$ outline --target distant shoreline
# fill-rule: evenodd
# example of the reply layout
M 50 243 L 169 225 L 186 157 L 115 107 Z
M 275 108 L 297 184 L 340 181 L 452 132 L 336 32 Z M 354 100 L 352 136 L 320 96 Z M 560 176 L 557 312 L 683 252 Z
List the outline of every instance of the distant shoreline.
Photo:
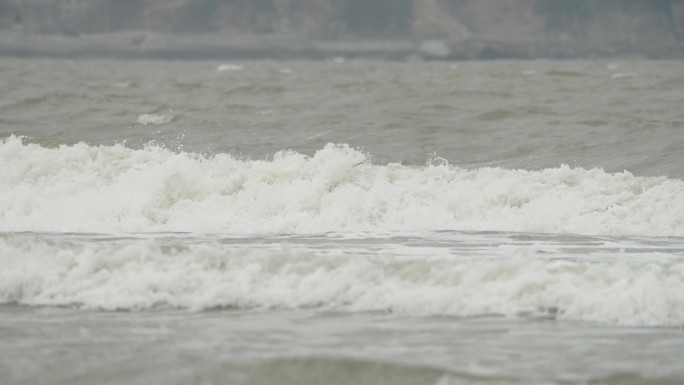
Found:
M 398 61 L 415 60 L 437 60 L 456 61 L 460 60 L 535 59 L 559 59 L 621 58 L 666 59 L 684 59 L 684 44 L 668 47 L 638 47 L 619 44 L 593 46 L 589 44 L 562 42 L 511 42 L 472 40 L 449 42 L 437 40 L 429 41 L 391 40 L 301 40 L 276 36 L 237 36 L 221 34 L 160 34 L 141 31 L 129 31 L 109 34 L 89 34 L 77 36 L 0 34 L 0 57 L 40 57 L 74 59 L 84 58 L 103 59 L 156 59 L 179 60 L 301 60 L 368 59 Z

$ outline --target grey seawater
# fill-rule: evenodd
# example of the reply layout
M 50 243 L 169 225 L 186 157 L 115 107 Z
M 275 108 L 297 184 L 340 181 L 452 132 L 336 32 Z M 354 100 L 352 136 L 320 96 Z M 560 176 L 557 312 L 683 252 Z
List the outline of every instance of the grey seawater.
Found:
M 403 317 L 384 314 L 327 313 L 312 311 L 251 311 L 229 310 L 194 313 L 179 311 L 116 312 L 111 313 L 55 308 L 35 308 L 3 306 L 2 311 L 2 379 L 7 384 L 389 384 L 681 384 L 684 378 L 681 362 L 684 346 L 681 330 L 624 329 L 584 324 L 560 323 L 543 319 L 532 320 L 488 318 L 458 319 L 447 317 Z
M 678 384 L 684 381 L 684 331 L 679 327 L 630 327 L 559 319 L 555 311 L 510 315 L 485 314 L 469 317 L 442 315 L 412 315 L 404 312 L 333 310 L 326 304 L 296 308 L 270 307 L 215 307 L 191 310 L 170 308 L 164 305 L 143 310 L 100 311 L 75 304 L 57 307 L 8 304 L 0 306 L 0 376 L 6 384 L 449 384 Z M 313 236 L 243 237 L 194 236 L 183 234 L 153 234 L 122 237 L 87 234 L 3 233 L 3 239 L 26 244 L 43 240 L 60 253 L 68 253 L 71 246 L 86 248 L 100 244 L 123 247 L 143 241 L 171 247 L 217 244 L 227 253 L 237 250 L 259 250 L 275 254 L 285 246 L 291 255 L 309 254 L 322 258 L 330 252 L 387 263 L 377 256 L 391 254 L 394 261 L 404 259 L 429 261 L 439 254 L 453 262 L 488 259 L 504 261 L 512 250 L 527 250 L 541 260 L 572 261 L 580 269 L 597 263 L 610 264 L 628 258 L 641 263 L 645 271 L 659 262 L 684 260 L 684 239 L 674 238 L 659 239 L 569 236 L 509 233 L 470 233 L 444 232 L 420 235 L 360 236 L 333 234 Z M 197 257 L 181 253 L 181 259 Z
M 0 137 L 19 135 L 47 147 L 83 141 L 92 145 L 124 144 L 139 149 L 151 141 L 175 150 L 208 154 L 228 152 L 245 158 L 262 159 L 288 148 L 311 155 L 330 141 L 362 148 L 378 164 L 392 162 L 421 166 L 437 156 L 463 168 L 495 166 L 533 170 L 565 164 L 587 168 L 600 167 L 610 172 L 627 170 L 637 175 L 684 178 L 684 67 L 681 62 L 622 61 L 418 63 L 350 62 L 245 62 L 221 69 L 219 62 L 0 60 Z M 291 309 L 265 308 L 219 308 L 188 310 L 164 307 L 139 310 L 102 311 L 73 304 L 59 307 L 9 303 L 0 306 L 0 383 L 5 384 L 507 384 L 676 384 L 684 383 L 684 334 L 681 327 L 634 327 L 557 319 L 555 314 L 462 317 L 445 315 L 414 316 L 389 312 L 330 311 L 322 307 Z M 280 236 L 232 239 L 229 234 L 206 236 L 138 234 L 116 240 L 109 235 L 9 233 L 2 237 L 23 242 L 71 243 L 88 247 L 101 242 L 135 243 L 138 239 L 186 244 L 209 242 L 255 250 L 285 244 L 315 252 L 345 252 L 369 258 L 395 245 L 421 249 L 425 258 L 438 249 L 462 257 L 502 257 L 492 251 L 507 247 L 525 248 L 552 245 L 546 253 L 588 263 L 619 261 L 626 249 L 635 260 L 654 253 L 679 261 L 684 258 L 681 238 L 596 239 L 591 237 L 487 233 L 461 234 L 454 238 L 431 235 L 419 237 L 389 234 L 357 239 Z
M 530 314 L 463 317 L 443 315 L 418 316 L 392 311 L 332 311 L 325 305 L 293 309 L 257 306 L 253 308 L 225 307 L 190 310 L 163 307 L 144 310 L 103 311 L 85 309 L 76 304 L 61 307 L 0 305 L 0 376 L 6 384 L 361 384 L 676 384 L 684 380 L 684 333 L 681 328 L 619 327 L 597 323 L 558 320 L 554 312 Z M 332 252 L 373 259 L 394 250 L 393 258 L 430 258 L 445 251 L 451 260 L 504 259 L 512 248 L 532 250 L 540 260 L 569 260 L 579 264 L 611 263 L 627 257 L 644 263 L 684 259 L 684 239 L 617 238 L 500 233 L 445 233 L 438 234 L 350 237 L 337 234 L 316 236 L 241 237 L 191 236 L 180 234 L 153 234 L 122 237 L 81 234 L 3 234 L 4 239 L 29 244 L 43 240 L 62 253 L 68 253 L 66 245 L 87 248 L 94 245 L 124 246 L 151 239 L 156 243 L 167 246 L 220 244 L 228 254 L 231 250 L 263 250 L 273 253 L 285 245 L 291 254 Z M 180 258 L 194 258 L 181 253 Z
M 601 167 L 610 172 L 629 171 L 637 175 L 663 175 L 682 178 L 681 156 L 684 151 L 684 67 L 681 62 L 623 61 L 513 61 L 445 63 L 333 62 L 280 62 L 268 61 L 235 63 L 220 72 L 222 63 L 208 62 L 4 60 L 0 60 L 3 92 L 0 96 L 0 136 L 25 135 L 45 145 L 80 142 L 109 145 L 125 141 L 127 146 L 140 147 L 151 141 L 179 150 L 209 154 L 223 152 L 259 159 L 285 149 L 311 154 L 328 143 L 345 143 L 371 154 L 375 163 L 399 162 L 422 165 L 431 157 L 441 157 L 460 167 L 497 166 L 535 170 L 564 164 L 586 168 Z

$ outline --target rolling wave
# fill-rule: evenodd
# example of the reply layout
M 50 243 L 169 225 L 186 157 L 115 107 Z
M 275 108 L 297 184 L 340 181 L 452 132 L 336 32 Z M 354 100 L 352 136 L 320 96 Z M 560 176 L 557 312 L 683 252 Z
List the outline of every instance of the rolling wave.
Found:
M 612 174 L 599 169 L 561 167 L 532 171 L 495 168 L 463 169 L 437 159 L 422 167 L 410 167 L 395 163 L 373 164 L 369 155 L 345 145 L 327 145 L 312 156 L 284 150 L 267 160 L 246 160 L 223 154 L 208 156 L 172 151 L 152 144 L 141 151 L 118 146 L 92 146 L 82 143 L 51 148 L 25 142 L 13 136 L 0 141 L 0 232 L 26 231 L 112 233 L 169 232 L 252 234 L 308 234 L 329 232 L 458 230 L 463 231 L 502 231 L 607 235 L 684 236 L 684 181 L 663 177 L 637 177 L 626 171 Z
M 546 256 L 533 248 L 499 248 L 499 257 L 461 257 L 427 249 L 412 257 L 404 255 L 391 244 L 376 246 L 371 256 L 340 248 L 320 249 L 299 245 L 250 243 L 239 245 L 216 242 L 161 242 L 150 239 L 84 241 L 59 237 L 5 235 L 0 238 L 0 303 L 15 303 L 34 306 L 74 306 L 91 309 L 117 310 L 122 309 L 180 308 L 198 310 L 221 308 L 257 309 L 320 309 L 328 311 L 368 312 L 389 312 L 412 316 L 445 315 L 463 317 L 495 316 L 536 317 L 617 325 L 683 327 L 684 320 L 684 260 L 655 252 L 600 259 Z

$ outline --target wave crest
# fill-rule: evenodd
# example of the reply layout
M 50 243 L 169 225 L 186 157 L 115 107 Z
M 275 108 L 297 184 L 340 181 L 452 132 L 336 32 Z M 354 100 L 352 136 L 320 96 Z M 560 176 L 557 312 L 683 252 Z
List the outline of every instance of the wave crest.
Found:
M 571 168 L 567 166 L 536 171 L 485 168 L 469 170 L 439 162 L 420 167 L 410 167 L 395 163 L 374 165 L 369 156 L 346 145 L 327 145 L 312 156 L 289 151 L 278 152 L 269 160 L 242 160 L 227 154 L 208 156 L 174 152 L 153 145 L 139 151 L 121 146 L 91 146 L 83 144 L 45 148 L 35 144 L 24 144 L 20 138 L 10 136 L 0 143 L 0 231 L 53 231 L 119 233 L 171 231 L 206 233 L 270 234 L 277 233 L 317 233 L 333 231 L 400 231 L 477 230 L 615 235 L 684 236 L 684 181 L 662 177 L 637 177 L 628 172 L 612 174 L 596 169 Z

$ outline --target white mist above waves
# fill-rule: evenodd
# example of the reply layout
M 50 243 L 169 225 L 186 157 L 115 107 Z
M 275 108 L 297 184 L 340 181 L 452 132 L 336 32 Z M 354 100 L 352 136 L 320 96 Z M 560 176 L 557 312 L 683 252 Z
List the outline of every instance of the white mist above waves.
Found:
M 676 258 L 661 258 L 654 254 L 639 257 L 589 261 L 569 258 L 542 258 L 531 249 L 519 249 L 496 258 L 420 257 L 396 257 L 389 249 L 372 257 L 342 253 L 338 250 L 319 251 L 298 247 L 239 247 L 209 242 L 197 244 L 163 244 L 151 240 L 107 241 L 87 242 L 37 237 L 4 236 L 0 240 L 0 303 L 16 303 L 28 305 L 71 306 L 93 309 L 143 309 L 172 307 L 196 310 L 224 307 L 271 309 L 317 308 L 332 311 L 387 311 L 414 316 L 434 315 L 479 316 L 487 315 L 555 317 L 562 320 L 588 321 L 614 325 L 681 327 L 684 323 L 684 261 Z
M 662 177 L 636 177 L 628 172 L 610 174 L 598 169 L 562 167 L 535 171 L 488 168 L 468 170 L 440 163 L 417 168 L 393 163 L 385 165 L 372 164 L 368 156 L 345 145 L 328 145 L 311 156 L 290 152 L 279 152 L 270 160 L 241 160 L 224 153 L 209 157 L 171 151 L 155 145 L 136 151 L 122 146 L 91 146 L 84 144 L 47 148 L 34 144 L 24 144 L 20 138 L 10 137 L 0 142 L 0 231 L 83 232 L 100 233 L 173 232 L 249 234 L 307 234 L 324 232 L 470 230 L 617 235 L 684 236 L 684 181 Z

